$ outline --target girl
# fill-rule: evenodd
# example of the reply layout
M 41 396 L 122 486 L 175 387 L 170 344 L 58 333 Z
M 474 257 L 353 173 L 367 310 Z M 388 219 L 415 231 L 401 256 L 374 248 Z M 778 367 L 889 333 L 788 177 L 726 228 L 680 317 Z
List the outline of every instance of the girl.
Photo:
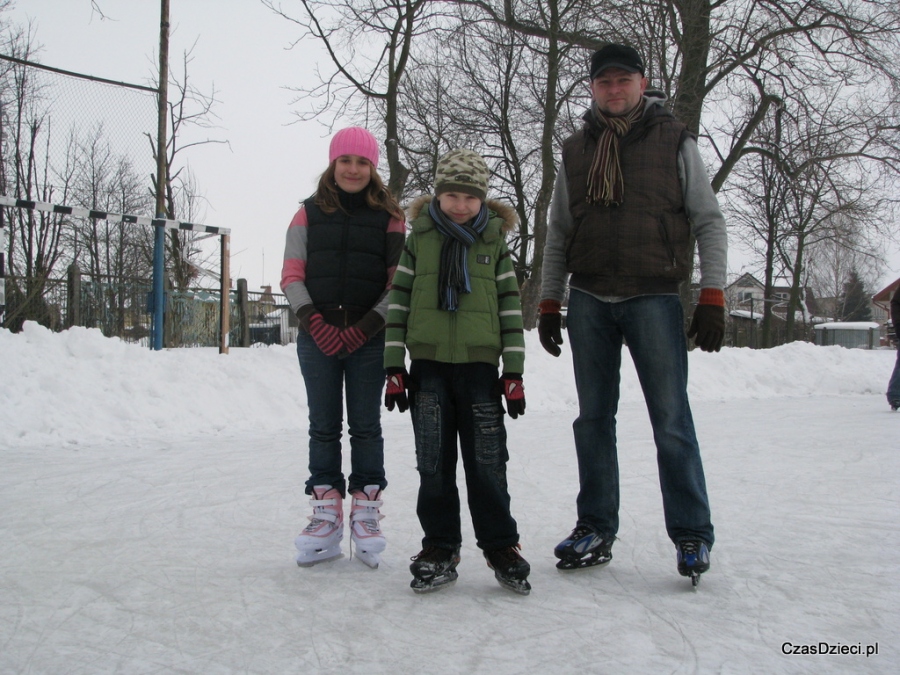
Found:
M 406 222 L 401 209 L 377 173 L 379 145 L 370 132 L 357 126 L 338 131 L 331 140 L 328 166 L 319 181 L 315 194 L 303 203 L 288 227 L 281 286 L 300 324 L 296 348 L 306 388 L 309 413 L 309 475 L 305 491 L 313 508 L 309 524 L 295 540 L 298 566 L 311 565 L 340 556 L 343 533 L 343 500 L 349 490 L 352 499 L 350 515 L 351 545 L 355 544 L 357 557 L 375 568 L 386 543 L 379 525 L 382 492 L 386 486 L 380 407 L 384 375 L 382 364 L 387 294 L 402 248 Z M 350 448 L 350 473 L 347 481 L 342 470 L 341 442 L 345 386 Z

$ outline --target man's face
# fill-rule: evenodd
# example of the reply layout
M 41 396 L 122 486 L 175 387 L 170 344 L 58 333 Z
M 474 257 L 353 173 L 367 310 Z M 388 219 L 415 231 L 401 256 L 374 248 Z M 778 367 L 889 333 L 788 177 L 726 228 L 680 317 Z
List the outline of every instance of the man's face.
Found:
M 616 67 L 611 67 L 605 69 L 591 81 L 591 91 L 598 108 L 605 114 L 613 116 L 620 116 L 628 113 L 638 105 L 647 85 L 647 79 L 639 73 L 632 73 Z

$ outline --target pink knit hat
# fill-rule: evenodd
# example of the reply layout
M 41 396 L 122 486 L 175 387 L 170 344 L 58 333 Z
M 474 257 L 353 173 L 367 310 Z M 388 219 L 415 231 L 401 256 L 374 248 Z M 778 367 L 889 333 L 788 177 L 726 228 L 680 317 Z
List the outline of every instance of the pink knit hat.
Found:
M 329 154 L 329 164 L 342 155 L 358 155 L 370 161 L 373 167 L 377 168 L 379 159 L 379 150 L 378 143 L 372 134 L 364 128 L 358 127 L 348 127 L 337 132 L 331 140 Z

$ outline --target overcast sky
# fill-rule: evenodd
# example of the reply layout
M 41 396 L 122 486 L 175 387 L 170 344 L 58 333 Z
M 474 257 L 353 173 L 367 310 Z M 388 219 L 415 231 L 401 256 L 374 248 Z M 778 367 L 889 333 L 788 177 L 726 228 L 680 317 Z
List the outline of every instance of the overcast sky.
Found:
M 219 128 L 202 133 L 230 144 L 199 146 L 185 154 L 208 203 L 204 217 L 195 222 L 232 229 L 232 278 L 246 277 L 251 291 L 267 283 L 278 289 L 285 230 L 299 202 L 310 194 L 327 162 L 328 128 L 316 121 L 300 122 L 294 113 L 302 106 L 291 103 L 297 95 L 285 88 L 312 81 L 317 61 L 326 58 L 316 43 L 308 40 L 292 50 L 288 47 L 300 36 L 299 27 L 278 16 L 255 0 L 170 0 L 170 59 L 173 70 L 178 73 L 183 52 L 196 42 L 188 74 L 195 86 L 206 93 L 214 88 L 220 104 L 216 108 Z M 16 23 L 34 22 L 36 40 L 44 46 L 39 59 L 46 65 L 123 82 L 149 84 L 154 77 L 159 36 L 160 0 L 96 0 L 107 18 L 103 19 L 91 8 L 91 0 L 16 0 L 16 8 L 7 15 Z M 873 292 L 900 276 L 900 248 L 893 242 L 886 249 L 891 268 L 886 269 Z M 729 255 L 729 273 L 757 272 L 732 237 Z M 296 8 L 300 3 L 285 1 L 284 6 Z
M 229 141 L 229 145 L 203 145 L 184 153 L 208 202 L 205 216 L 194 221 L 232 229 L 232 278 L 247 277 L 251 291 L 266 283 L 278 287 L 286 228 L 300 201 L 314 191 L 316 179 L 327 164 L 328 130 L 321 123 L 298 121 L 291 103 L 296 95 L 285 87 L 299 84 L 314 68 L 318 50 L 313 42 L 291 50 L 287 49 L 298 36 L 297 27 L 264 7 L 256 0 L 171 0 L 170 68 L 179 73 L 183 52 L 196 42 L 188 74 L 196 87 L 205 92 L 216 91 L 219 128 L 202 132 L 202 136 Z M 40 62 L 55 67 L 128 83 L 149 84 L 155 77 L 161 3 L 157 0 L 97 0 L 107 19 L 92 11 L 90 0 L 16 0 L 16 8 L 8 15 L 19 24 L 32 19 L 37 41 L 43 45 Z

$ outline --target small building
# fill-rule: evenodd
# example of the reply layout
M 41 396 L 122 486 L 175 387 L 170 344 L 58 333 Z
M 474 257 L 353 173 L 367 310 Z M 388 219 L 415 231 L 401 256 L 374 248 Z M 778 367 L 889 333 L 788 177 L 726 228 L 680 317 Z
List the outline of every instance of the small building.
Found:
M 814 325 L 815 345 L 828 346 L 836 345 L 848 348 L 875 349 L 880 346 L 881 326 L 876 322 L 828 322 Z

